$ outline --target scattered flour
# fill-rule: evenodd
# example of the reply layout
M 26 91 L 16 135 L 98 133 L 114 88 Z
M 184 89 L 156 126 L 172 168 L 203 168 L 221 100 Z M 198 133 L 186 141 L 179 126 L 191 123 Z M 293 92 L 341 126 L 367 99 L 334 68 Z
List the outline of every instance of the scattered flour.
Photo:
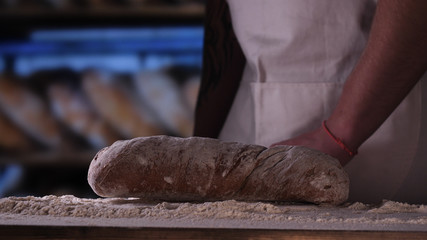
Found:
M 166 202 L 155 204 L 151 204 L 144 202 L 136 198 L 126 198 L 84 199 L 75 197 L 70 195 L 60 196 L 51 196 L 40 197 L 12 197 L 0 199 L 0 213 L 5 213 L 27 215 L 45 215 L 65 217 L 116 218 L 150 217 L 169 218 L 182 218 L 190 216 L 205 218 L 218 218 L 265 219 L 273 218 L 282 214 L 286 211 L 269 203 L 249 203 L 239 202 L 232 200 L 226 201 L 199 203 L 170 203 Z
M 255 202 L 225 201 L 198 203 L 174 203 L 170 202 L 154 203 L 144 202 L 137 198 L 109 198 L 89 199 L 79 198 L 69 195 L 64 196 L 24 197 L 12 197 L 0 199 L 0 214 L 7 217 L 20 216 L 46 216 L 61 217 L 113 219 L 120 218 L 173 220 L 180 219 L 187 219 L 196 221 L 201 219 L 244 220 L 257 222 L 272 221 L 279 223 L 290 223 L 305 224 L 309 223 L 332 224 L 410 224 L 427 229 L 427 207 L 423 205 L 413 205 L 385 200 L 380 206 L 373 206 L 357 202 L 337 207 L 325 205 L 299 204 L 278 204 Z
M 356 202 L 347 207 L 350 209 L 357 210 L 368 210 L 369 208 L 369 206 L 365 204 L 358 202 Z
M 397 202 L 384 200 L 381 206 L 380 207 L 369 210 L 368 212 L 375 213 L 381 213 L 385 214 L 390 213 L 396 213 L 409 212 L 407 213 L 414 212 L 425 212 L 426 207 L 423 205 L 415 205 L 404 203 Z

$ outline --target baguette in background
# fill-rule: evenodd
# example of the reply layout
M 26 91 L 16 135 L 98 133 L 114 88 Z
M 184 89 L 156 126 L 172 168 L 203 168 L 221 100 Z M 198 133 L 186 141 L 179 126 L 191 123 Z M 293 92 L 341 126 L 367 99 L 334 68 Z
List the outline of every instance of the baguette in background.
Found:
M 31 137 L 46 146 L 52 148 L 58 147 L 61 143 L 60 131 L 57 123 L 51 114 L 47 105 L 43 100 L 33 93 L 22 84 L 18 80 L 3 76 L 0 76 L 0 108 L 7 117 L 22 130 Z
M 56 118 L 58 119 L 70 128 L 74 132 L 86 138 L 91 145 L 97 149 L 110 145 L 121 138 L 106 122 L 99 117 L 91 107 L 89 102 L 80 90 L 73 89 L 65 84 L 57 83 L 49 85 L 48 89 L 48 94 L 52 111 Z
M 115 129 L 122 135 L 127 138 L 132 138 L 142 136 L 147 136 L 164 134 L 165 132 L 159 125 L 152 117 L 150 112 L 145 107 L 142 102 L 138 102 L 130 91 L 126 89 L 110 75 L 108 74 L 95 71 L 89 71 L 84 74 L 83 83 L 83 88 L 90 101 L 98 113 Z
M 159 71 L 153 72 L 146 71 L 138 74 L 134 79 L 136 87 L 141 98 L 153 111 L 160 120 L 170 131 L 179 136 L 187 137 L 192 135 L 193 127 L 193 120 L 191 111 L 185 104 L 184 99 L 178 86 L 171 77 L 166 74 Z

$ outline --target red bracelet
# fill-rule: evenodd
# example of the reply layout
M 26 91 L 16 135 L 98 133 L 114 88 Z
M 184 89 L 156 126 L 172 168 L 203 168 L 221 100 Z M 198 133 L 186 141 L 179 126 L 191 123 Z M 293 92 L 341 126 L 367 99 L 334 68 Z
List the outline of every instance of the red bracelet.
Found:
M 357 151 L 353 151 L 348 148 L 341 139 L 338 138 L 332 134 L 326 125 L 326 121 L 323 121 L 322 126 L 325 131 L 340 147 L 348 153 L 351 157 L 356 155 L 357 153 Z

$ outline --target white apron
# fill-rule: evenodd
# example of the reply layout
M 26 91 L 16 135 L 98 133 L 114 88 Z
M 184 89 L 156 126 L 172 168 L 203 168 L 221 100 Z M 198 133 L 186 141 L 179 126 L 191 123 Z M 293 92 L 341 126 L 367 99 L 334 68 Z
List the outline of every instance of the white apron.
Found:
M 344 82 L 356 63 L 366 43 L 376 5 L 376 0 L 228 0 L 230 8 L 234 30 L 247 60 L 241 84 L 227 119 L 219 137 L 221 140 L 242 142 L 268 146 L 273 143 L 291 138 L 316 128 L 330 115 L 340 96 Z M 427 202 L 427 173 L 427 153 L 421 146 L 426 146 L 427 132 L 425 124 L 421 126 L 421 114 L 426 115 L 426 104 L 422 105 L 423 92 L 427 93 L 426 89 L 419 83 L 373 136 L 362 145 L 357 156 L 345 168 L 351 178 L 350 201 L 376 202 L 386 199 L 415 202 Z M 425 123 L 427 118 L 423 116 Z

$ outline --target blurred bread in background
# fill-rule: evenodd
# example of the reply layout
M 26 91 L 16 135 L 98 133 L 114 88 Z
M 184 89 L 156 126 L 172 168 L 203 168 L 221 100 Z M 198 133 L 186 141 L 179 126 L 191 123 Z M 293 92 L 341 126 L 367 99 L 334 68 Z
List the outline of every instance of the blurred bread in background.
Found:
M 179 87 L 171 77 L 160 71 L 145 71 L 138 74 L 134 79 L 136 88 L 143 102 L 145 102 L 154 112 L 154 113 L 165 126 L 171 132 L 175 135 L 187 137 L 192 135 L 193 123 L 192 115 L 191 111 L 185 103 Z
M 195 111 L 200 85 L 200 81 L 201 77 L 200 75 L 196 75 L 191 77 L 186 80 L 182 87 L 182 92 L 186 103 L 190 109 L 192 113 L 193 116 Z
M 0 148 L 9 152 L 25 151 L 31 149 L 32 143 L 30 139 L 24 134 L 20 128 L 19 128 L 1 112 L 0 113 Z
M 0 110 L 15 124 L 27 134 L 45 146 L 51 148 L 58 147 L 61 143 L 60 131 L 56 121 L 50 113 L 49 108 L 45 102 L 41 98 L 31 91 L 22 83 L 12 77 L 0 76 Z
M 90 144 L 92 146 L 97 149 L 110 145 L 121 138 L 100 116 L 96 114 L 87 98 L 80 89 L 74 89 L 66 84 L 64 83 L 55 83 L 48 86 L 48 92 L 49 100 L 52 112 L 57 119 L 66 125 L 75 133 L 85 138 Z
M 95 109 L 108 123 L 122 135 L 127 138 L 133 138 L 143 136 L 147 136 L 165 134 L 165 131 L 152 115 L 148 109 L 135 96 L 130 89 L 126 89 L 120 81 L 111 74 L 98 71 L 91 70 L 84 73 L 82 85 L 85 92 Z
M 26 150 L 38 151 L 37 148 L 44 147 L 53 150 L 93 149 L 98 150 L 119 140 L 143 136 L 162 135 L 171 135 L 183 137 L 191 136 L 193 129 L 193 118 L 200 80 L 198 75 L 173 72 L 167 70 L 145 71 L 135 74 L 122 75 L 100 70 L 90 70 L 82 72 L 78 72 L 67 69 L 55 69 L 36 72 L 22 80 L 12 76 L 0 76 L 0 147 L 8 152 L 21 149 Z

